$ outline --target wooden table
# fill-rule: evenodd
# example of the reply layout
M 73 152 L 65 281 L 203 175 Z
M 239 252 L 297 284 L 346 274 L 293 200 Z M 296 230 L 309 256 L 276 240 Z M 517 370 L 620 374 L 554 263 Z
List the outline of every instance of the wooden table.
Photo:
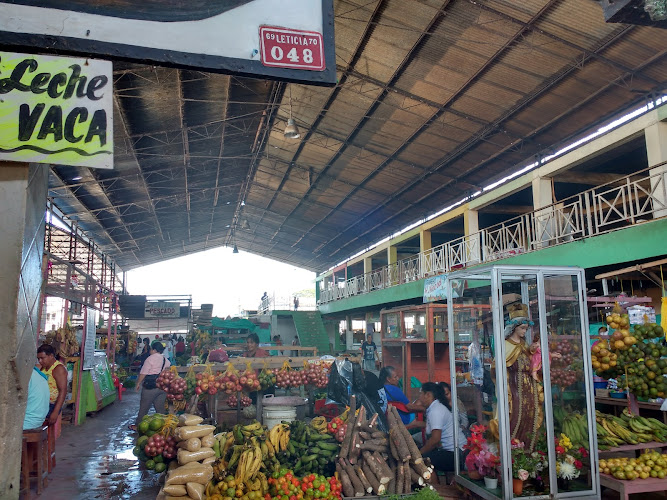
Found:
M 606 454 L 616 453 L 628 451 L 637 451 L 649 449 L 667 448 L 667 443 L 653 442 L 646 443 L 642 443 L 635 445 L 624 445 L 617 447 L 611 448 L 607 450 L 598 450 L 599 455 Z
M 631 481 L 627 480 L 620 480 L 606 474 L 600 473 L 600 481 L 601 485 L 620 493 L 621 500 L 629 500 L 629 494 L 653 492 L 666 492 L 667 484 L 667 479 L 654 478 L 640 479 Z

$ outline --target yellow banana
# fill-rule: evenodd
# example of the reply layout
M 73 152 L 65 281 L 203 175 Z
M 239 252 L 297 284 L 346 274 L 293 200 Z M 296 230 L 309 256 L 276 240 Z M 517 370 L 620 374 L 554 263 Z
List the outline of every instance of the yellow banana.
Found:
M 261 425 L 259 422 L 255 421 L 254 423 L 243 426 L 241 430 L 251 432 L 261 429 Z
M 275 449 L 270 439 L 266 439 L 265 443 L 267 447 L 268 455 L 271 458 L 275 456 Z

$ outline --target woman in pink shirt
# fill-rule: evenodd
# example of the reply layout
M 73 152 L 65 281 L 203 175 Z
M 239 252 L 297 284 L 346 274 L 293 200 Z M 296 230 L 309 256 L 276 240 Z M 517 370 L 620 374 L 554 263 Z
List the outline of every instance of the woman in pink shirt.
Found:
M 152 404 L 156 413 L 164 412 L 166 399 L 166 393 L 155 385 L 157 378 L 162 371 L 170 367 L 170 362 L 163 356 L 164 346 L 160 341 L 154 341 L 151 345 L 150 355 L 143 364 L 137 382 L 136 391 L 141 390 L 141 396 L 139 412 L 136 420 L 136 424 L 128 426 L 132 430 L 136 430 L 137 426 L 148 412 Z

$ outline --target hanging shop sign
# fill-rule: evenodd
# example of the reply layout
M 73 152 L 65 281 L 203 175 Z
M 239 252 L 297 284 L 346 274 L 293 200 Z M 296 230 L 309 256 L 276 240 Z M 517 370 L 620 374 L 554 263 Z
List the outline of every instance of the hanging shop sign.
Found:
M 23 54 L 0 51 L 0 160 L 68 165 L 108 169 L 113 168 L 113 105 L 112 62 L 98 60 Z
M 446 283 L 447 276 L 445 274 L 425 279 L 424 284 L 423 302 L 426 303 L 446 300 L 447 296 Z
M 180 318 L 180 303 L 160 302 L 146 302 L 145 306 L 144 317 L 147 318 Z
M 438 276 L 427 278 L 424 282 L 424 287 L 423 302 L 425 303 L 441 301 L 447 301 L 447 274 L 443 274 Z M 453 298 L 457 298 L 462 297 L 466 286 L 466 280 L 454 280 L 452 283 L 452 289 Z
M 97 54 L 109 59 L 122 58 L 186 68 L 281 78 L 317 84 L 336 84 L 333 0 L 292 0 L 285 2 L 273 0 L 114 0 L 0 0 L 0 44 L 12 46 L 33 47 L 74 54 Z M 275 38 L 260 39 L 261 26 L 276 27 L 269 36 Z M 261 55 L 264 42 L 271 43 L 267 57 Z

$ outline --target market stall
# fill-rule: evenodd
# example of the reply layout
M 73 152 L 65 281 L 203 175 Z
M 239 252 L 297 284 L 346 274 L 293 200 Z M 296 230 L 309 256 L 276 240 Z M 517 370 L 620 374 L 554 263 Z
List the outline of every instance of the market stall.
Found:
M 472 435 L 465 444 L 455 432 L 456 447 L 465 446 L 470 450 L 464 463 L 456 458 L 456 480 L 459 485 L 486 499 L 527 497 L 538 498 L 600 498 L 600 487 L 596 449 L 595 419 L 583 270 L 576 268 L 489 266 L 448 274 L 448 306 L 449 344 L 468 343 L 469 371 L 457 376 L 452 391 L 452 401 L 463 391 L 474 392 L 481 406 L 480 419 L 471 429 Z M 495 364 L 487 367 L 482 346 L 488 336 L 488 347 Z M 482 310 L 471 308 L 471 304 L 490 305 L 491 309 Z M 453 405 L 454 421 L 458 421 L 458 407 Z M 450 351 L 451 364 L 456 363 L 456 352 Z M 455 313 L 457 304 L 461 306 L 457 319 Z
M 377 413 L 369 416 L 364 405 L 357 408 L 356 398 L 351 396 L 349 410 L 329 424 L 322 416 L 307 423 L 298 419 L 266 426 L 255 421 L 244 424 L 239 423 L 225 431 L 216 433 L 215 426 L 209 425 L 199 416 L 188 414 L 178 416 L 154 414 L 145 417 L 138 427 L 139 433 L 133 452 L 149 470 L 165 475 L 162 488 L 157 498 L 161 500 L 175 498 L 202 500 L 221 500 L 228 498 L 279 500 L 291 497 L 308 500 L 319 498 L 329 500 L 351 497 L 409 494 L 425 486 L 434 471 L 426 464 L 395 409 L 388 413 L 392 431 L 380 429 Z M 437 494 L 425 494 L 423 500 L 436 500 Z
M 398 370 L 404 383 L 404 391 L 409 398 L 413 399 L 418 396 L 419 388 L 410 383 L 414 380 L 424 381 L 429 380 L 446 381 L 450 380 L 449 344 L 446 324 L 447 304 L 424 304 L 382 310 L 380 314 L 382 327 L 382 335 L 381 339 L 383 362 L 384 366 L 392 366 Z

